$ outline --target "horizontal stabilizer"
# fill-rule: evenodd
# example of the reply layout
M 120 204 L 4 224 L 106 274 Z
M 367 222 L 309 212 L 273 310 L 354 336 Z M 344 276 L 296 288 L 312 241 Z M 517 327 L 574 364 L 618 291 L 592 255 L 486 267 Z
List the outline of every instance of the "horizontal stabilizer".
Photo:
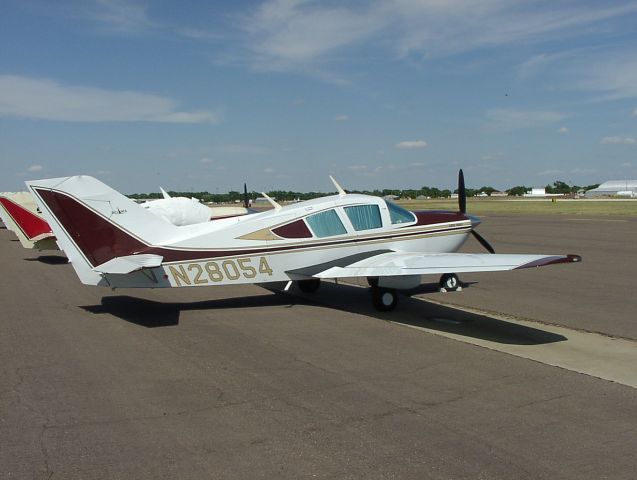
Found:
M 543 255 L 521 254 L 483 254 L 461 253 L 440 253 L 432 254 L 397 252 L 389 252 L 359 261 L 344 267 L 334 266 L 314 275 L 318 278 L 371 277 L 457 273 L 502 271 L 544 266 L 554 264 L 579 262 L 582 258 L 576 255 Z
M 159 267 L 163 261 L 163 257 L 159 255 L 149 254 L 139 254 L 127 256 L 116 257 L 108 261 L 93 268 L 93 270 L 100 273 L 115 274 L 127 274 L 141 269 Z

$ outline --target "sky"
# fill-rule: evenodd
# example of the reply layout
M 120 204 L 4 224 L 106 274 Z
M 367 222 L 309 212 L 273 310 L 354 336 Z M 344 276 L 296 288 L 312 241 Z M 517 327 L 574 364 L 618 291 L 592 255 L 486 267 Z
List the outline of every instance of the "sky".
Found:
M 542 186 L 557 180 L 579 185 L 637 178 L 637 1 L 539 0 L 226 1 L 0 0 L 0 191 L 24 190 L 24 180 L 83 174 L 95 176 L 123 193 L 159 191 L 159 185 L 169 190 L 224 192 L 241 189 L 245 181 L 251 190 L 331 191 L 330 173 L 347 189 L 455 187 L 458 169 L 463 167 L 468 187 Z

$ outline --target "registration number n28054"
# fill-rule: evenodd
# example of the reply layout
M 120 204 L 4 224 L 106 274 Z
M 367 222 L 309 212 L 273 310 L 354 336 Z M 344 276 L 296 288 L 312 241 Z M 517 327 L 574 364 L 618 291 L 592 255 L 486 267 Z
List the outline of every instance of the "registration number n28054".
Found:
M 179 287 L 182 286 L 191 286 L 211 284 L 223 282 L 229 282 L 254 279 L 259 275 L 273 276 L 273 271 L 267 261 L 266 257 L 252 258 L 246 257 L 244 258 L 232 259 L 175 265 L 169 265 L 168 268 L 174 284 Z

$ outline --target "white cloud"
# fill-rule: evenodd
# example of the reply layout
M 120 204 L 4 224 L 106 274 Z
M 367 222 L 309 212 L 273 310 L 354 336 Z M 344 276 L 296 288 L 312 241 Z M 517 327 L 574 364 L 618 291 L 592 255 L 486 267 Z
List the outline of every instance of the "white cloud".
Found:
M 428 144 L 423 140 L 415 140 L 413 141 L 402 141 L 394 145 L 395 148 L 399 149 L 408 150 L 425 148 Z
M 569 132 L 569 129 L 566 127 L 561 127 L 556 131 L 559 133 L 560 133 L 564 134 Z
M 270 167 L 266 167 L 263 171 L 267 174 L 271 174 L 275 172 L 275 170 L 274 169 Z
M 39 165 L 33 165 L 28 167 L 28 172 L 39 172 L 43 170 L 44 168 L 43 166 Z
M 633 144 L 637 143 L 636 140 L 630 137 L 612 136 L 608 136 L 603 138 L 602 137 L 601 143 L 604 144 L 625 144 L 623 145 Z
M 598 170 L 597 169 L 587 168 L 573 168 L 570 173 L 577 174 L 589 174 L 598 172 Z
M 572 78 L 578 78 L 574 82 L 575 86 L 581 90 L 599 92 L 600 97 L 595 99 L 603 101 L 637 97 L 637 58 L 632 51 L 609 54 L 602 54 L 582 55 L 574 59 L 567 67 Z
M 143 33 L 158 26 L 156 22 L 152 21 L 147 14 L 147 6 L 138 2 L 127 0 L 96 0 L 93 2 L 87 2 L 79 5 L 79 9 L 73 13 L 77 16 L 82 16 L 97 23 L 106 31 L 117 33 L 132 34 L 138 34 Z
M 9 75 L 0 75 L 0 116 L 7 116 L 60 121 L 87 122 L 157 122 L 180 123 L 217 123 L 221 120 L 218 114 L 208 111 L 199 111 L 187 112 L 178 110 L 178 102 L 170 98 L 144 93 L 129 91 L 112 91 L 91 87 L 63 85 L 53 80 Z
M 637 107 L 633 112 L 633 116 L 637 116 Z
M 634 2 L 611 6 L 601 3 L 563 2 L 547 6 L 544 0 L 404 0 L 360 2 L 323 2 L 308 0 L 270 0 L 261 4 L 242 20 L 242 37 L 245 43 L 244 61 L 256 69 L 272 71 L 293 71 L 320 77 L 328 81 L 344 81 L 330 70 L 335 63 L 342 62 L 348 52 L 360 47 L 373 47 L 380 55 L 384 51 L 399 57 L 413 55 L 422 58 L 447 55 L 479 49 L 525 43 L 525 45 L 590 34 L 591 26 L 636 11 L 637 7 Z M 544 63 L 551 60 L 547 55 L 539 55 L 526 62 L 517 71 L 521 77 L 527 76 Z
M 633 164 L 629 162 L 625 162 L 620 164 L 620 167 L 625 168 L 630 168 L 634 165 Z
M 349 120 L 349 116 L 347 115 L 339 115 L 335 117 L 335 121 L 345 121 Z
M 544 127 L 555 123 L 567 118 L 568 114 L 552 111 L 523 110 L 499 108 L 486 111 L 487 125 L 490 129 L 502 131 L 507 131 L 525 128 L 531 128 Z
M 352 166 L 348 166 L 348 168 L 350 171 L 357 172 L 364 172 L 368 170 L 368 166 L 366 165 L 350 165 Z
M 214 162 L 214 160 L 210 158 L 204 157 L 199 160 L 200 163 L 205 164 L 209 164 Z
M 426 164 L 423 162 L 415 162 L 410 164 L 411 167 L 424 167 Z

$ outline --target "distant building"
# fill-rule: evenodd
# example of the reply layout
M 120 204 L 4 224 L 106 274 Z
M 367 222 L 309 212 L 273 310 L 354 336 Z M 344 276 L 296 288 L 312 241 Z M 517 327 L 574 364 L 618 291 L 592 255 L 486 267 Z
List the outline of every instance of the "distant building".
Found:
M 505 197 L 509 195 L 505 192 L 497 191 L 493 191 L 490 196 L 493 197 Z
M 611 180 L 603 183 L 595 189 L 589 190 L 585 193 L 586 198 L 588 198 L 618 196 L 633 198 L 637 198 L 637 180 Z
M 523 195 L 526 197 L 545 197 L 546 195 L 546 189 L 543 187 L 535 187 Z
M 535 187 L 523 195 L 525 197 L 537 198 L 558 197 L 563 197 L 565 194 L 557 193 L 559 194 L 546 193 L 546 187 Z

